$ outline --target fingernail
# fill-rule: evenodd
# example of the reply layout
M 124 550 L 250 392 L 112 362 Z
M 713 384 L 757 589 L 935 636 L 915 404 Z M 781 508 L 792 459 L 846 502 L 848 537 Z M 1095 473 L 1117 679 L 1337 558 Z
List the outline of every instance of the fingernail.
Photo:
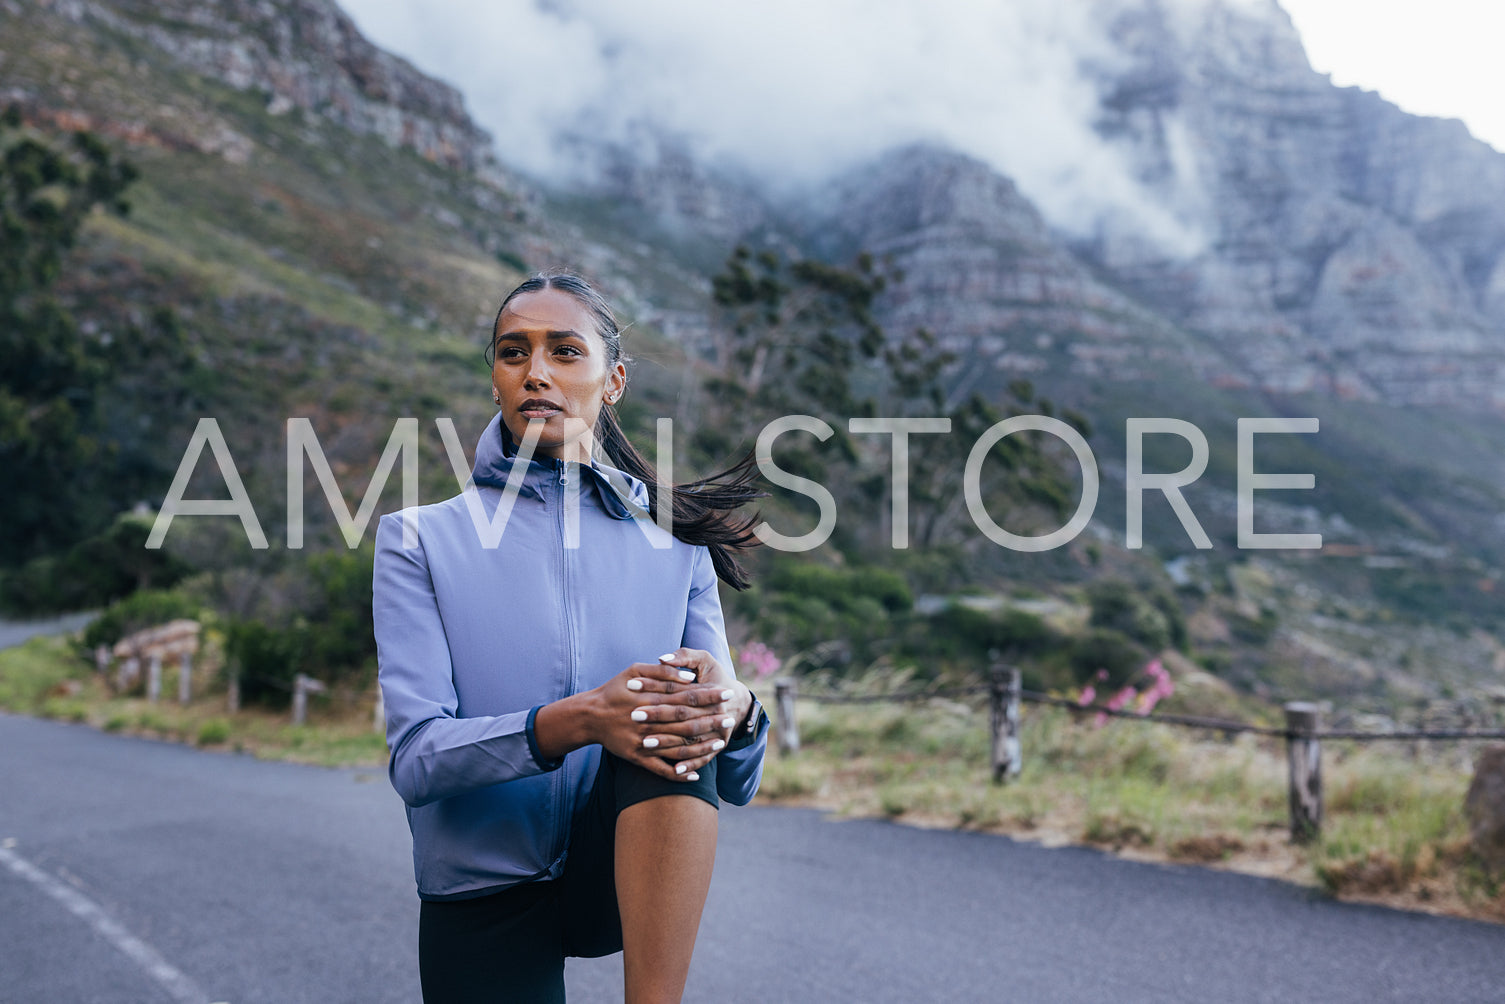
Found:
M 721 722 L 721 728 L 730 728 L 736 723 L 732 717 L 724 717 Z
M 646 748 L 656 748 L 659 744 L 658 739 L 654 737 L 645 737 L 642 744 Z
M 642 709 L 636 709 L 631 714 L 632 720 L 636 722 L 643 722 L 647 720 L 648 716 L 646 710 Z
M 686 780 L 691 781 L 698 781 L 699 777 L 698 772 L 691 772 L 686 776 Z
M 643 680 L 635 678 L 628 681 L 626 685 L 628 690 L 635 691 L 641 691 L 643 688 Z
M 721 701 L 727 701 L 732 699 L 734 695 L 733 690 L 728 689 L 721 692 Z
M 686 773 L 687 767 L 684 763 L 676 764 L 676 773 L 681 774 Z
M 688 670 L 680 670 L 679 673 L 680 678 L 686 682 L 694 682 L 697 678 L 695 673 Z
M 712 750 L 718 751 L 725 747 L 726 743 L 718 738 L 712 744 Z
M 667 653 L 658 657 L 659 661 L 664 662 L 668 662 L 674 659 L 675 657 L 674 653 Z

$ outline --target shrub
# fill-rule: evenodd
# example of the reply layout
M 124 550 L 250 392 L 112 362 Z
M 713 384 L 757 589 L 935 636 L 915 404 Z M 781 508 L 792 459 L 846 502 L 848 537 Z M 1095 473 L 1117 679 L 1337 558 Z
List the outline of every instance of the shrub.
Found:
M 1099 681 L 1104 688 L 1118 688 L 1128 682 L 1146 661 L 1147 654 L 1141 646 L 1122 632 L 1106 628 L 1094 628 L 1072 642 L 1069 659 L 1076 682 L 1082 685 L 1092 681 L 1100 671 L 1106 671 L 1107 679 Z
M 230 724 L 226 719 L 216 718 L 203 722 L 198 731 L 196 739 L 197 744 L 201 746 L 218 744 L 226 742 L 230 736 L 231 728 Z
M 763 581 L 736 597 L 736 610 L 751 619 L 754 632 L 779 648 L 797 652 L 827 645 L 830 650 L 819 662 L 831 665 L 833 653 L 841 653 L 840 661 L 866 663 L 887 646 L 906 621 L 913 597 L 900 574 L 871 567 L 840 569 L 807 562 L 788 561 L 777 566 Z
M 83 633 L 83 646 L 91 650 L 99 645 L 112 646 L 122 638 L 140 630 L 180 618 L 199 618 L 201 611 L 198 603 L 173 590 L 142 590 L 114 603 L 89 625 Z
M 312 555 L 309 560 L 309 569 L 316 588 L 317 600 L 305 626 L 308 663 L 326 679 L 338 678 L 376 658 L 372 610 L 373 547 L 369 545 L 353 551 L 343 549 Z
M 1088 588 L 1088 597 L 1091 609 L 1089 624 L 1093 627 L 1113 630 L 1141 643 L 1151 650 L 1160 650 L 1171 640 L 1172 631 L 1169 618 L 1155 603 L 1145 597 L 1131 584 L 1121 580 L 1111 579 L 1094 582 Z M 1180 631 L 1184 640 L 1184 623 Z
M 275 629 L 256 619 L 241 619 L 228 624 L 226 630 L 226 671 L 239 677 L 242 701 L 284 706 L 290 701 L 293 681 L 300 669 L 307 643 L 306 628 L 298 625 L 286 630 Z
M 171 587 L 192 569 L 164 549 L 148 549 L 144 546 L 150 531 L 150 521 L 131 515 L 123 515 L 102 533 L 85 539 L 60 554 L 42 556 L 29 561 L 0 580 L 0 605 L 23 616 L 96 607 L 128 596 L 141 589 Z
M 1230 630 L 1235 638 L 1247 644 L 1258 645 L 1265 645 L 1273 638 L 1279 623 L 1278 613 L 1272 608 L 1263 606 L 1255 619 L 1237 611 L 1231 613 L 1228 618 Z
M 843 610 L 859 599 L 865 597 L 878 601 L 887 612 L 896 613 L 909 610 L 913 604 L 913 597 L 901 576 L 887 569 L 871 568 L 836 569 L 808 562 L 783 564 L 769 578 L 769 587 L 783 593 L 822 600 L 836 609 Z
M 905 639 L 904 652 L 911 656 L 962 660 L 975 667 L 982 667 L 992 651 L 996 651 L 1008 658 L 1036 655 L 1058 647 L 1061 641 L 1057 633 L 1038 616 L 1023 610 L 1006 609 L 998 613 L 990 613 L 959 604 L 951 604 L 937 613 L 913 624 Z

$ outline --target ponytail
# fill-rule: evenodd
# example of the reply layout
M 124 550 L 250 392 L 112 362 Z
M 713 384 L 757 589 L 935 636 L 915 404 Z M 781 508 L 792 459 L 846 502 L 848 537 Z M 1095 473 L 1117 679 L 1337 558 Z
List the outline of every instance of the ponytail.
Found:
M 740 461 L 720 473 L 696 481 L 670 485 L 673 536 L 689 544 L 707 546 L 718 577 L 740 592 L 751 584 L 735 553 L 754 547 L 761 543 L 751 529 L 762 520 L 759 511 L 749 516 L 734 515 L 735 510 L 756 498 L 769 497 L 767 492 L 757 490 L 752 483 L 758 472 L 754 450 L 750 450 Z M 596 439 L 612 465 L 643 482 L 648 487 L 649 513 L 656 522 L 659 518 L 659 477 L 654 468 L 627 438 L 610 404 L 603 404 L 597 423 Z

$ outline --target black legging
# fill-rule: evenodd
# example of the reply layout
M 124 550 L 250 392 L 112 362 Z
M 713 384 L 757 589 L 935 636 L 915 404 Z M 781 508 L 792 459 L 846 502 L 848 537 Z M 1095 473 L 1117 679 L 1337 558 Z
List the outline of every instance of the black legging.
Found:
M 699 781 L 666 780 L 604 751 L 586 806 L 572 829 L 565 869 L 558 880 L 530 882 L 471 899 L 421 902 L 419 930 L 420 971 L 424 1004 L 476 1004 L 565 1002 L 564 963 L 565 957 L 598 957 L 622 951 L 622 935 L 614 881 L 615 817 L 631 804 L 664 795 L 694 795 L 717 807 L 715 759 L 698 770 Z

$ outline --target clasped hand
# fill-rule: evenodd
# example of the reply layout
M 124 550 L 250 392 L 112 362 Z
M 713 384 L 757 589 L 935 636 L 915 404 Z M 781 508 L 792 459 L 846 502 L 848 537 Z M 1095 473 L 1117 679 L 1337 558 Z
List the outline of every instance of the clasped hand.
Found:
M 614 754 L 670 779 L 698 780 L 697 772 L 725 747 L 751 707 L 751 693 L 709 651 L 681 648 L 661 656 L 657 663 L 633 663 L 601 688 L 610 710 L 600 742 Z

